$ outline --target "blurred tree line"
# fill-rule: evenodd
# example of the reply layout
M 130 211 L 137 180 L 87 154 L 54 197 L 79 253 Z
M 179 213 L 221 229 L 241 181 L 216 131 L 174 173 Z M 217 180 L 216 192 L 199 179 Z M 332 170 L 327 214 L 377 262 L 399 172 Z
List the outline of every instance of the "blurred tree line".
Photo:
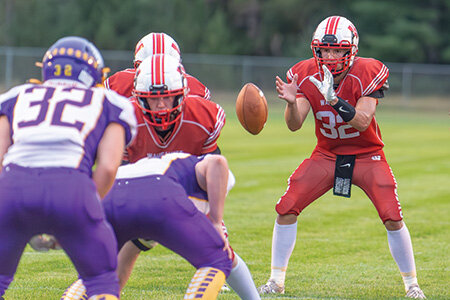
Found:
M 331 15 L 342 15 L 351 20 L 358 29 L 360 37 L 360 55 L 393 62 L 438 63 L 450 63 L 450 0 L 343 0 L 339 1 L 323 0 L 111 0 L 0 0 L 0 46 L 19 46 L 48 47 L 60 37 L 68 35 L 84 36 L 94 42 L 100 49 L 123 50 L 134 50 L 135 43 L 148 32 L 166 32 L 177 40 L 183 53 L 231 54 L 244 55 L 311 57 L 309 45 L 313 31 L 321 20 Z

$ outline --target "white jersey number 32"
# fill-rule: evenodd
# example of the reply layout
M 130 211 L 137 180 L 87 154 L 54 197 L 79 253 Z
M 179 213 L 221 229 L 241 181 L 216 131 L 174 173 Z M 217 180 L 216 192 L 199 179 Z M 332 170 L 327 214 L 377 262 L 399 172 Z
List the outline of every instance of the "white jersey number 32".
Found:
M 332 139 L 344 139 L 356 137 L 360 135 L 360 132 L 354 129 L 351 125 L 347 124 L 343 121 L 342 117 L 338 115 L 336 117 L 333 112 L 329 111 L 318 111 L 316 114 L 316 118 L 322 122 L 323 128 L 320 128 L 320 132 L 326 137 Z M 352 129 L 352 132 L 346 132 L 347 129 Z

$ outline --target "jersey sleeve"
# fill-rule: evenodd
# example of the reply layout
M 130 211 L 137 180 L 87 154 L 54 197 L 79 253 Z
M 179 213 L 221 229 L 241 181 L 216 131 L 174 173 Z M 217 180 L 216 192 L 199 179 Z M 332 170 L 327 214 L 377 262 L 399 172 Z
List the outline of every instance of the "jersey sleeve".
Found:
M 10 121 L 10 123 L 13 116 L 13 114 L 14 106 L 21 90 L 25 89 L 29 86 L 32 86 L 28 84 L 24 85 L 16 86 L 5 93 L 0 95 L 0 116 L 3 115 L 7 116 Z
M 187 86 L 188 84 L 189 91 L 189 95 L 194 96 L 198 96 L 203 98 L 207 100 L 211 100 L 211 95 L 209 90 L 205 85 L 192 75 L 186 74 Z
M 106 79 L 104 83 L 105 88 L 109 89 L 114 91 L 120 95 L 128 98 L 132 96 L 132 90 L 133 90 L 135 70 L 133 69 L 128 69 L 117 72 Z
M 208 153 L 214 151 L 217 147 L 217 141 L 220 135 L 222 129 L 225 124 L 226 118 L 225 112 L 221 106 L 217 104 L 214 103 L 214 108 L 210 111 L 215 114 L 215 123 L 213 129 L 209 134 L 208 138 L 205 142 L 202 149 L 204 153 Z
M 296 98 L 306 97 L 304 93 L 301 88 L 302 84 L 305 80 L 309 78 L 310 75 L 314 75 L 317 71 L 315 63 L 313 59 L 307 59 L 309 60 L 304 60 L 299 62 L 289 69 L 286 74 L 287 83 L 289 84 L 292 83 L 295 74 L 299 75 L 298 76 L 297 83 L 296 81 L 297 89 Z
M 389 70 L 384 64 L 377 60 L 373 59 L 368 59 L 364 61 L 365 65 L 365 73 L 361 76 L 362 80 L 362 96 L 368 96 L 377 91 L 381 89 L 386 90 L 388 86 L 387 82 L 389 75 Z
M 120 124 L 125 130 L 125 134 L 126 146 L 130 145 L 135 137 L 137 132 L 137 122 L 134 110 L 134 107 L 130 101 L 114 92 L 110 91 L 105 91 L 106 97 L 109 104 L 108 109 L 108 121 Z

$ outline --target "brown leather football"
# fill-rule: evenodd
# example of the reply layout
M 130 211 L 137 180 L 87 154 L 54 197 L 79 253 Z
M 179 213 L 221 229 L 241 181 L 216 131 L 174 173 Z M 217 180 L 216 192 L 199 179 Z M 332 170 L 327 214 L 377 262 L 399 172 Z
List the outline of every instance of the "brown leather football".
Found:
M 267 120 L 268 112 L 267 102 L 263 93 L 255 84 L 251 83 L 246 83 L 242 88 L 237 97 L 236 104 L 236 113 L 239 120 L 242 126 L 249 132 L 254 135 L 260 133 L 264 126 Z

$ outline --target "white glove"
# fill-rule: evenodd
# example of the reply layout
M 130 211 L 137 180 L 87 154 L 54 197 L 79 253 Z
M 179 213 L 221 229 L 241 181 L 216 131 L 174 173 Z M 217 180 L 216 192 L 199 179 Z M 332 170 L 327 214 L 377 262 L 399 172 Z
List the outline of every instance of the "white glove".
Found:
M 317 79 L 312 76 L 309 77 L 309 79 L 317 88 L 324 97 L 327 102 L 330 102 L 336 100 L 337 98 L 336 94 L 333 88 L 334 81 L 333 78 L 332 74 L 328 68 L 324 65 L 322 65 L 322 68 L 324 72 L 324 80 L 322 81 L 317 80 Z

